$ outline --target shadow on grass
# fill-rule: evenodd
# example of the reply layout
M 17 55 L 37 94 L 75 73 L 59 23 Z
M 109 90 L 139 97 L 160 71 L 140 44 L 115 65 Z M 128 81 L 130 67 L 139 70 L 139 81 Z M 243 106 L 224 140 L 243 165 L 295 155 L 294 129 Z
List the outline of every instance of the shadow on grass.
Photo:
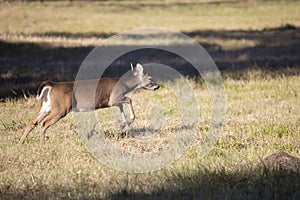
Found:
M 214 171 L 200 168 L 195 172 L 185 171 L 182 173 L 168 171 L 158 179 L 153 178 L 155 175 L 151 173 L 150 174 L 128 175 L 126 184 L 121 182 L 125 180 L 118 180 L 119 184 L 110 184 L 96 183 L 86 178 L 79 181 L 72 187 L 61 185 L 45 185 L 41 183 L 36 183 L 33 185 L 26 185 L 23 189 L 17 188 L 13 185 L 2 185 L 0 189 L 0 198 L 3 199 L 92 199 L 183 199 L 275 199 L 299 199 L 300 195 L 299 188 L 300 173 L 296 171 L 280 170 L 277 171 L 269 170 L 263 167 L 256 167 L 252 169 L 244 167 L 243 169 L 232 171 L 227 171 L 223 169 Z M 143 182 L 135 178 L 140 176 L 144 176 Z M 130 176 L 135 177 L 131 179 Z
M 169 179 L 170 182 L 167 187 L 163 187 L 149 192 L 135 192 L 124 190 L 118 193 L 110 195 L 110 199 L 275 199 L 299 199 L 300 195 L 299 190 L 299 182 L 300 174 L 292 172 L 277 172 L 273 173 L 267 172 L 263 172 L 259 169 L 246 172 L 231 172 L 221 171 L 213 173 L 205 172 L 184 176 L 178 175 L 178 178 L 173 179 Z
M 186 32 L 187 35 L 195 39 L 201 38 L 201 43 L 211 56 L 224 76 L 236 79 L 244 78 L 244 74 L 253 69 L 260 70 L 262 77 L 269 75 L 275 76 L 299 74 L 300 69 L 300 28 L 289 25 L 286 26 L 258 31 L 221 31 L 213 30 Z M 81 47 L 57 47 L 42 43 L 18 42 L 0 41 L 0 99 L 4 99 L 8 97 L 16 97 L 35 93 L 38 86 L 43 80 L 64 81 L 74 80 L 78 70 L 83 60 L 94 47 L 93 46 Z M 197 71 L 188 63 L 180 57 L 171 53 L 155 49 L 146 49 L 128 53 L 114 61 L 107 70 L 105 76 L 112 76 L 116 77 L 120 76 L 130 69 L 129 62 L 138 62 L 145 63 L 154 62 L 167 65 L 174 68 L 184 75 L 192 77 L 199 77 Z M 108 37 L 112 34 L 100 33 L 79 34 L 65 33 L 46 33 L 39 36 L 48 36 L 72 38 L 104 37 Z M 228 42 L 237 42 L 237 48 L 227 49 L 221 44 Z M 222 42 L 216 42 L 218 40 Z

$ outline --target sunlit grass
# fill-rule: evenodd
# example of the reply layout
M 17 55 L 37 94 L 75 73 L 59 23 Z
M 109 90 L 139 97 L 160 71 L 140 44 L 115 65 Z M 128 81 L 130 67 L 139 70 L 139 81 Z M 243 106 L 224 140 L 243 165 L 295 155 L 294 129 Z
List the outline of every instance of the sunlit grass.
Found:
M 224 81 L 227 100 L 227 117 L 222 136 L 208 155 L 200 160 L 198 151 L 203 143 L 201 135 L 205 137 L 205 130 L 209 129 L 210 97 L 209 91 L 202 85 L 192 82 L 195 95 L 201 107 L 202 118 L 199 131 L 199 137 L 189 149 L 179 160 L 163 169 L 156 172 L 141 174 L 128 174 L 110 169 L 99 163 L 88 153 L 76 132 L 72 113 L 50 128 L 47 133 L 47 142 L 43 145 L 39 144 L 38 136 L 39 126 L 33 132 L 21 147 L 16 144 L 25 126 L 37 109 L 37 104 L 33 98 L 7 101 L 0 104 L 1 110 L 1 140 L 0 191 L 2 196 L 12 195 L 39 198 L 49 197 L 54 198 L 102 198 L 117 194 L 123 197 L 123 191 L 139 194 L 166 194 L 157 188 L 165 188 L 169 190 L 174 187 L 178 189 L 179 193 L 190 196 L 180 189 L 196 189 L 206 193 L 222 184 L 222 191 L 244 196 L 247 190 L 257 197 L 260 190 L 264 191 L 256 180 L 261 178 L 258 172 L 250 171 L 260 164 L 261 160 L 271 153 L 282 150 L 296 156 L 300 156 L 299 135 L 299 96 L 300 86 L 299 76 L 286 77 L 269 79 L 259 78 L 248 80 L 238 80 L 228 79 Z M 127 151 L 138 153 L 158 151 L 172 140 L 172 128 L 174 124 L 165 123 L 162 130 L 167 132 L 148 136 L 137 133 L 124 135 L 122 131 L 118 130 L 111 108 L 97 111 L 107 137 L 112 142 Z M 161 98 L 169 91 L 164 89 L 154 92 L 142 91 L 131 95 L 137 117 L 131 128 L 135 129 L 149 126 L 149 109 L 160 102 L 168 108 L 177 108 L 176 104 L 172 105 L 168 99 Z M 214 180 L 214 186 L 209 186 L 209 189 L 202 188 L 202 184 L 206 184 Z M 232 190 L 227 181 L 241 184 Z M 262 183 L 269 185 L 271 180 L 275 181 L 278 179 L 270 177 L 270 181 L 262 179 Z M 255 185 L 256 189 L 250 187 L 242 189 L 248 182 Z M 165 116 L 176 117 L 178 111 Z M 207 197 L 212 196 L 219 198 L 217 194 L 207 194 Z M 290 188 L 293 192 L 294 183 L 290 183 Z M 109 128 L 104 124 L 115 126 L 117 128 Z M 174 182 L 179 185 L 174 185 L 168 181 Z M 241 170 L 241 166 L 248 166 Z M 234 175 L 240 171 L 240 175 Z
M 276 69 L 267 72 L 253 64 L 248 55 L 242 53 L 235 57 L 227 57 L 229 61 L 235 59 L 249 62 L 249 70 L 222 72 L 226 97 L 227 112 L 223 130 L 213 149 L 205 156 L 201 154 L 201 149 L 205 143 L 211 120 L 211 103 L 210 92 L 203 80 L 189 80 L 198 104 L 200 115 L 195 141 L 179 159 L 160 170 L 138 174 L 129 173 L 118 171 L 99 162 L 88 152 L 79 135 L 74 119 L 74 112 L 68 115 L 47 130 L 45 145 L 39 143 L 39 125 L 27 138 L 24 145 L 16 145 L 28 122 L 36 113 L 38 106 L 34 96 L 17 91 L 17 99 L 0 99 L 0 199 L 122 199 L 127 198 L 144 199 L 296 199 L 299 195 L 299 171 L 287 171 L 273 172 L 263 166 L 263 159 L 274 152 L 284 151 L 296 157 L 300 157 L 300 103 L 300 75 L 296 68 Z M 116 1 L 78 2 L 69 1 L 59 2 L 0 2 L 0 9 L 0 27 L 0 38 L 3 42 L 2 52 L 10 51 L 10 55 L 23 55 L 24 64 L 17 60 L 12 64 L 23 64 L 16 68 L 9 66 L 2 72 L 0 78 L 6 81 L 17 77 L 50 78 L 45 71 L 51 61 L 62 66 L 51 74 L 72 78 L 75 63 L 64 63 L 64 57 L 72 53 L 66 53 L 53 61 L 57 48 L 75 46 L 94 46 L 115 33 L 146 26 L 169 28 L 189 34 L 200 43 L 214 45 L 228 51 L 261 45 L 272 46 L 293 44 L 299 40 L 298 31 L 293 31 L 300 23 L 299 1 L 210 1 L 191 1 L 170 0 L 164 1 Z M 136 114 L 136 121 L 125 131 L 119 131 L 119 112 L 117 108 L 108 108 L 99 110 L 95 113 L 106 138 L 120 148 L 132 153 L 145 153 L 158 152 L 173 140 L 180 125 L 181 111 L 178 99 L 166 86 L 157 91 L 142 91 L 130 94 Z M 49 60 L 42 64 L 47 66 L 37 67 L 27 60 L 27 53 L 45 51 L 44 48 L 50 51 Z M 9 82 L 8 85 L 1 85 L 1 90 L 14 91 L 14 86 L 23 84 L 21 89 L 28 87 L 22 83 Z M 284 32 L 279 31 L 273 34 L 272 29 L 288 25 L 293 25 Z M 86 53 L 89 49 L 81 48 L 82 53 Z M 248 31 L 244 39 L 243 31 Z M 20 42 L 21 46 L 12 47 Z
M 60 1 L 48 2 L 32 2 L 28 3 L 20 2 L 2 2 L 0 5 L 0 18 L 5 20 L 0 20 L 0 37 L 7 40 L 18 41 L 22 40 L 64 44 L 82 45 L 82 41 L 87 45 L 96 44 L 111 34 L 119 33 L 124 31 L 142 27 L 160 27 L 188 33 L 193 31 L 204 30 L 258 30 L 283 26 L 286 24 L 291 24 L 295 26 L 299 26 L 300 13 L 297 5 L 297 1 L 252 1 L 252 4 L 247 1 L 216 3 L 204 3 L 208 1 L 179 1 L 149 1 L 145 2 L 135 1 L 126 1 L 74 2 Z M 86 37 L 84 41 L 81 40 L 80 36 Z

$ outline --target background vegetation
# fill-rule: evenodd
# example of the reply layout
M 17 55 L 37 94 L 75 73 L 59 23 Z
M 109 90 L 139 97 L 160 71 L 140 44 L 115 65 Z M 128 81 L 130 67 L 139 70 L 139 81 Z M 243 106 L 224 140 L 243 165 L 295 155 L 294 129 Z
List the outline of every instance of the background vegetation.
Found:
M 300 56 L 300 14 L 299 1 L 199 1 L 169 0 L 167 1 L 103 1 L 89 2 L 64 1 L 44 2 L 1 1 L 0 8 L 0 110 L 0 199 L 116 199 L 120 198 L 135 199 L 180 199 L 184 198 L 197 199 L 300 199 L 299 169 L 299 159 L 283 156 L 284 160 L 272 156 L 269 166 L 266 157 L 279 151 L 284 151 L 296 157 L 300 156 L 300 96 Z M 203 45 L 221 70 L 225 87 L 227 106 L 227 117 L 221 137 L 211 152 L 203 158 L 198 151 L 205 139 L 205 131 L 209 128 L 210 96 L 205 84 L 199 79 L 189 79 L 201 109 L 201 120 L 195 144 L 188 149 L 183 156 L 171 165 L 158 171 L 141 174 L 134 174 L 116 171 L 99 163 L 91 156 L 82 143 L 74 127 L 72 113 L 48 130 L 46 144 L 40 145 L 38 139 L 39 126 L 21 147 L 16 144 L 30 118 L 34 115 L 38 107 L 34 94 L 40 82 L 47 79 L 60 81 L 73 80 L 81 63 L 90 50 L 103 40 L 117 33 L 130 29 L 151 26 L 169 28 L 185 33 Z M 171 122 L 159 133 L 147 139 L 142 135 L 132 135 L 121 132 L 111 126 L 114 121 L 110 108 L 98 111 L 100 120 L 113 128 L 104 128 L 109 139 L 114 143 L 131 152 L 154 152 L 168 143 L 174 135 Z M 176 104 L 162 98 L 170 93 L 166 87 L 154 93 L 131 93 L 137 118 L 130 130 L 135 130 L 147 125 L 150 110 L 144 109 L 143 101 L 151 102 L 145 98 L 151 96 L 154 102 L 163 102 L 170 111 L 169 118 L 177 116 Z M 192 72 L 185 73 L 192 77 Z

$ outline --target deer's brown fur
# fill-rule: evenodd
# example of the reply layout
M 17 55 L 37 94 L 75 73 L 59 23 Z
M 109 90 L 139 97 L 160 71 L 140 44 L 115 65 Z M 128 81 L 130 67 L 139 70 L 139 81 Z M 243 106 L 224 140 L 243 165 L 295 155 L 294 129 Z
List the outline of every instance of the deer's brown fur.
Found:
M 139 88 L 143 88 L 151 90 L 155 90 L 159 88 L 157 84 L 151 81 L 151 77 L 143 73 L 143 65 L 137 64 L 135 71 L 132 69 L 134 76 L 126 79 L 108 78 L 102 78 L 98 80 L 85 80 L 73 82 L 60 82 L 44 81 L 39 87 L 37 93 L 37 98 L 40 104 L 39 110 L 36 116 L 30 121 L 21 138 L 19 143 L 23 143 L 29 133 L 33 130 L 35 126 L 42 122 L 42 125 L 40 135 L 40 141 L 43 142 L 45 138 L 45 133 L 48 128 L 65 116 L 71 111 L 91 111 L 91 110 L 114 106 L 118 106 L 120 110 L 122 119 L 122 124 L 121 128 L 128 126 L 134 121 L 135 117 L 131 99 L 125 96 L 126 94 L 135 89 Z M 130 120 L 126 119 L 123 108 L 123 104 L 129 104 Z

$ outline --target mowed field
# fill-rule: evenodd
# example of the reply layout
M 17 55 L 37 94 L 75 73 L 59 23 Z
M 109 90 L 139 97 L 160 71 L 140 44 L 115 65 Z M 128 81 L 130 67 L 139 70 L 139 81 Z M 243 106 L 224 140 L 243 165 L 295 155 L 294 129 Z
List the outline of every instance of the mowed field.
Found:
M 300 55 L 300 14 L 299 1 L 219 1 L 207 0 L 199 1 L 170 0 L 166 1 L 107 1 L 87 2 L 83 1 L 27 2 L 0 2 L 0 65 L 0 199 L 300 199 L 300 193 Z M 186 71 L 185 78 L 191 88 L 199 106 L 200 116 L 193 144 L 174 162 L 158 170 L 144 173 L 132 173 L 117 170 L 98 162 L 89 152 L 81 139 L 74 121 L 75 114 L 71 113 L 47 130 L 45 145 L 39 142 L 39 126 L 32 132 L 23 145 L 17 145 L 18 141 L 28 122 L 36 113 L 38 105 L 34 96 L 38 86 L 43 80 L 65 81 L 74 80 L 81 63 L 90 51 L 103 40 L 121 32 L 139 27 L 158 27 L 167 28 L 184 33 L 200 43 L 208 52 L 216 63 L 222 75 L 226 100 L 226 116 L 222 130 L 212 149 L 204 156 L 201 150 L 206 143 L 211 125 L 212 101 L 210 91 L 201 77 L 194 77 L 191 71 Z M 178 98 L 166 85 L 157 91 L 137 91 L 129 95 L 132 99 L 136 115 L 136 120 L 127 131 L 120 131 L 114 116 L 119 110 L 109 108 L 96 111 L 96 115 L 107 140 L 116 146 L 131 153 L 142 154 L 157 152 L 165 148 L 173 141 L 180 126 L 181 109 L 178 103 Z M 161 128 L 153 134 L 147 134 L 149 126 L 158 123 L 160 119 L 165 120 Z M 280 153 L 272 157 L 267 156 L 280 152 L 285 152 L 295 157 L 290 157 Z M 152 60 L 150 55 L 144 60 Z M 183 84 L 180 79 L 177 84 Z

